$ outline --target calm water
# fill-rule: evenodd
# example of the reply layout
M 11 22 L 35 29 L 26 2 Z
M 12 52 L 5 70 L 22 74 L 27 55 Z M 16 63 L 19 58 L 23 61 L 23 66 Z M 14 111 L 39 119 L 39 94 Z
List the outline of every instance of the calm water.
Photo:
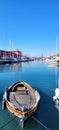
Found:
M 13 83 L 19 80 L 22 80 L 30 84 L 33 88 L 37 89 L 40 94 L 41 98 L 37 111 L 34 113 L 33 114 L 26 122 L 23 130 L 59 130 L 59 113 L 55 106 L 55 102 L 54 104 L 53 99 L 54 91 L 57 85 L 57 75 L 56 71 L 57 71 L 59 76 L 59 72 L 58 68 L 54 67 L 47 67 L 49 66 L 45 63 L 39 62 L 30 62 L 28 63 L 16 64 L 4 65 L 0 65 L 0 129 L 5 130 L 22 130 L 22 129 L 19 124 L 16 120 L 16 119 L 12 117 L 7 109 L 6 110 L 2 110 L 1 106 L 2 104 L 2 96 L 4 92 L 6 87 L 8 87 Z M 39 123 L 41 122 L 44 126 L 43 126 Z M 43 127 L 46 126 L 47 128 Z

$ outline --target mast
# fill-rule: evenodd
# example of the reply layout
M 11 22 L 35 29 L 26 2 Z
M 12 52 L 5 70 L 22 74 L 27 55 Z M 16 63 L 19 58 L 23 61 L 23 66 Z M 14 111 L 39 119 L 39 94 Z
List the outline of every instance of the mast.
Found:
M 12 39 L 10 43 L 11 43 L 10 54 L 10 58 L 12 56 L 13 44 Z
M 58 89 L 59 87 L 59 77 L 58 79 Z
M 56 35 L 56 37 L 56 57 L 57 55 L 57 42 L 58 40 Z
M 57 88 L 59 85 L 58 81 L 59 83 L 58 78 L 58 69 L 56 65 L 56 84 Z M 56 35 L 56 59 L 57 57 L 57 40 L 58 40 Z

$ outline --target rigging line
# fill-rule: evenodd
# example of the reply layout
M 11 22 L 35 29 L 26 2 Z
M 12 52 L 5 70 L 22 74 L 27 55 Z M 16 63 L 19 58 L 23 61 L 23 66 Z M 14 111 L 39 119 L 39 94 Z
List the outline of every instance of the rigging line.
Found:
M 33 119 L 42 126 L 47 130 L 51 130 L 47 127 L 42 123 L 33 116 L 32 117 Z

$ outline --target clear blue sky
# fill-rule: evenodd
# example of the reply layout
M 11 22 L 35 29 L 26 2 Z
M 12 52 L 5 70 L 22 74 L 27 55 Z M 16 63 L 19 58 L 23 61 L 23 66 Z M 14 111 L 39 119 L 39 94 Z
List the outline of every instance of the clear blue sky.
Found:
M 59 0 L 0 0 L 0 49 L 2 49 L 9 50 L 15 48 L 13 49 L 18 49 L 22 51 L 24 53 L 22 54 L 36 55 L 40 56 L 42 53 L 45 54 L 53 54 L 55 52 L 56 46 L 56 36 L 57 36 L 59 40 Z

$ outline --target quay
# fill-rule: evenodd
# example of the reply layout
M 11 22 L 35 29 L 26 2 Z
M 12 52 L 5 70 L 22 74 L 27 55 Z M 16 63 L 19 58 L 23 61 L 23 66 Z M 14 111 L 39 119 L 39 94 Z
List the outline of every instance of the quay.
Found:
M 21 51 L 17 50 L 9 51 L 0 50 L 0 64 L 8 64 L 15 63 L 24 62 L 33 61 L 35 59 L 27 56 L 24 56 Z

